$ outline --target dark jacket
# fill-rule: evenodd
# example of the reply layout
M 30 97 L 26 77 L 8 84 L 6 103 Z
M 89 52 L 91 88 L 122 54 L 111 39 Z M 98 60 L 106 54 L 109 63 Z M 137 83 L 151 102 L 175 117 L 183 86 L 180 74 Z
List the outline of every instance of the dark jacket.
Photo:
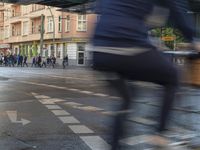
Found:
M 114 47 L 126 47 L 143 46 L 147 46 L 151 45 L 148 39 L 148 31 L 149 27 L 146 25 L 145 20 L 152 11 L 156 3 L 155 0 L 101 0 L 100 5 L 101 9 L 101 16 L 100 20 L 97 25 L 94 35 L 93 39 L 93 43 L 95 46 Z M 193 19 L 189 13 L 187 13 L 189 9 L 187 0 L 163 0 L 165 7 L 169 8 L 172 15 L 171 19 L 175 24 L 183 33 L 188 40 L 192 41 L 195 34 L 195 27 Z

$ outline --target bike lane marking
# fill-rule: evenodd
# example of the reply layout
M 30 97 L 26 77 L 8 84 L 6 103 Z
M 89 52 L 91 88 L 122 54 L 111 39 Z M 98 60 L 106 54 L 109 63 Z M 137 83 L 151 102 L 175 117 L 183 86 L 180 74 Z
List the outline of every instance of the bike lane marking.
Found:
M 73 133 L 77 134 L 84 143 L 92 150 L 110 150 L 110 145 L 103 139 L 99 136 L 97 134 L 96 136 L 94 131 L 88 127 L 84 125 L 82 125 L 80 121 L 74 117 L 68 112 L 62 109 L 60 106 L 56 105 L 56 101 L 54 102 L 49 102 L 52 104 L 45 104 L 47 101 L 47 100 L 51 100 L 47 98 L 45 103 L 45 99 L 37 98 L 38 97 L 44 97 L 46 96 L 37 95 L 37 93 L 33 93 L 33 95 L 39 102 L 43 102 L 42 104 L 46 106 L 57 118 L 69 127 Z M 68 104 L 75 104 L 75 103 L 72 102 Z M 88 136 L 84 136 L 83 134 L 88 134 L 86 135 Z M 89 134 L 95 134 L 93 135 L 88 135 Z M 78 104 L 80 103 L 76 103 L 76 106 Z M 82 134 L 80 135 L 78 134 Z
M 83 94 L 85 94 L 93 96 L 103 97 L 107 97 L 113 99 L 119 99 L 119 97 L 117 97 L 101 93 L 97 93 L 90 91 L 86 91 L 77 89 L 64 87 L 52 85 L 39 83 L 26 81 L 16 81 L 18 82 L 26 84 L 36 85 L 39 86 L 43 86 L 53 88 L 65 90 L 69 91 L 76 92 Z

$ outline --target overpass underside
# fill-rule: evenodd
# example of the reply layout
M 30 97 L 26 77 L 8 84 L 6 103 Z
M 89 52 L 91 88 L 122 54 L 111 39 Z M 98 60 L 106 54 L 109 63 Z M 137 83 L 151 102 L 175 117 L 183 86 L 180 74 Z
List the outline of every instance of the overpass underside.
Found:
M 63 8 L 67 8 L 78 5 L 84 4 L 88 2 L 93 2 L 96 0 L 0 0 L 2 2 L 8 3 L 21 4 L 38 4 L 50 6 Z M 200 12 L 200 0 L 189 0 L 189 1 L 191 5 L 192 11 L 196 12 Z

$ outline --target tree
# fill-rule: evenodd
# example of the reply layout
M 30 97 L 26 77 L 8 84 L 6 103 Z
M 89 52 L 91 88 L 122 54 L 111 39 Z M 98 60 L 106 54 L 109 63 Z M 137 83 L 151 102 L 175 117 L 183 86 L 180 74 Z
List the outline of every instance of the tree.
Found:
M 162 28 L 157 28 L 153 29 L 150 31 L 152 36 L 160 38 L 165 37 L 175 37 L 175 41 L 164 41 L 165 45 L 171 49 L 174 49 L 175 44 L 173 43 L 183 43 L 187 41 L 185 39 L 181 32 L 177 29 L 170 27 L 160 27 Z
M 32 48 L 33 56 L 37 56 L 38 54 L 37 44 L 36 46 L 35 42 L 32 46 Z

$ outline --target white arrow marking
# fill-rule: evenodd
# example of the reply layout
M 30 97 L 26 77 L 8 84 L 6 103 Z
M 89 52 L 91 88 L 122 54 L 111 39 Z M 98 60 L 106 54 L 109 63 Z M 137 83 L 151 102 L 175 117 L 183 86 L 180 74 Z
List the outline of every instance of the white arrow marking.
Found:
M 22 118 L 21 121 L 17 121 L 17 111 L 6 111 L 7 114 L 12 123 L 20 123 L 24 126 L 30 123 L 30 121 Z

